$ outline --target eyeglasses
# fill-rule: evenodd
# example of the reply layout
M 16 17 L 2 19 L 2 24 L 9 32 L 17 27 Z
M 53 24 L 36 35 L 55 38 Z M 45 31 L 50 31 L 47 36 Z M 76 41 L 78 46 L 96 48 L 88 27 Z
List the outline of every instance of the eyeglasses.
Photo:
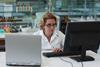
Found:
M 57 26 L 56 22 L 55 24 L 47 24 L 44 26 L 51 27 L 51 26 L 56 27 Z

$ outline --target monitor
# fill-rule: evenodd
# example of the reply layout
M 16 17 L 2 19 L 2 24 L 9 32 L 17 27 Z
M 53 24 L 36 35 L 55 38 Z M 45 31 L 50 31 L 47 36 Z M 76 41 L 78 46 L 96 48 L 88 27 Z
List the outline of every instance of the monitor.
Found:
M 95 52 L 97 52 L 98 48 L 99 48 L 100 36 L 100 21 L 91 21 L 85 22 L 87 21 L 83 22 L 85 21 L 81 22 L 83 21 L 79 22 L 74 22 L 68 23 L 68 26 L 66 28 L 65 39 L 64 50 L 62 51 L 67 52 L 73 52 L 74 54 L 77 53 L 75 54 L 79 53 L 80 56 L 72 57 L 71 58 L 76 60 L 79 61 L 89 61 L 92 60 L 90 61 L 94 60 L 94 58 L 89 56 L 86 56 L 86 52 L 87 50 L 91 50 Z

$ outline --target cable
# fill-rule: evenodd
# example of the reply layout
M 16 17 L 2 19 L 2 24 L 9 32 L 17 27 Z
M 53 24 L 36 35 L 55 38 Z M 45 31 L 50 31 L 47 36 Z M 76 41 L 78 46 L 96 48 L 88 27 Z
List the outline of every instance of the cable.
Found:
M 72 62 L 62 59 L 64 58 L 59 57 L 62 61 L 70 63 L 72 67 L 73 67 L 73 66 Z M 83 64 L 82 60 L 81 63 L 82 67 L 84 67 Z
M 83 67 L 83 62 L 81 60 L 81 63 L 82 67 Z
M 82 66 L 83 67 L 83 61 L 80 59 L 82 58 L 79 59 Z
M 80 59 L 79 59 L 82 66 L 83 67 L 83 61 Z
M 64 58 L 58 57 L 63 61 L 71 64 L 72 67 L 73 67 L 73 66 L 72 62 L 62 59 Z

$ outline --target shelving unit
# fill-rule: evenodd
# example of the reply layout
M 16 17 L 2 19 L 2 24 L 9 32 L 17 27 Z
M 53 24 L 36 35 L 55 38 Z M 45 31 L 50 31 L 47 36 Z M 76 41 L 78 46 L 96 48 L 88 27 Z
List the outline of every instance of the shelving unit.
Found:
M 32 23 L 22 22 L 0 22 L 0 28 L 1 28 L 5 30 L 4 26 L 5 27 L 10 29 L 9 32 L 13 33 L 14 32 L 21 32 L 21 28 L 25 28 L 29 27 L 32 28 Z M 7 32 L 8 32 L 8 31 L 4 31 Z

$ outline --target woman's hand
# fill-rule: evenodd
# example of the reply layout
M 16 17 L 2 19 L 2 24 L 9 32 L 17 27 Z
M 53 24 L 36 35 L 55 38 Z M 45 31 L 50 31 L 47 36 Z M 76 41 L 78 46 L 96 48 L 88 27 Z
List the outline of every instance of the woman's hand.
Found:
M 59 53 L 63 51 L 61 48 L 53 48 L 53 52 L 55 53 Z

